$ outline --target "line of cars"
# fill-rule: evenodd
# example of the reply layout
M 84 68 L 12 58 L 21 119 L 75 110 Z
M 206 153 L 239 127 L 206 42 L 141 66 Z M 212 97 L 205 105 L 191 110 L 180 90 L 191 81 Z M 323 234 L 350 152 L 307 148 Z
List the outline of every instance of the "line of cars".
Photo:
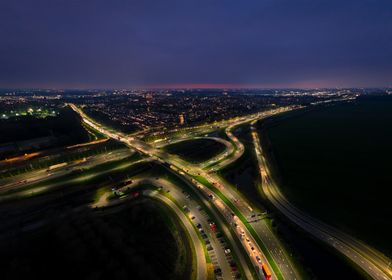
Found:
M 232 250 L 228 244 L 224 236 L 214 221 L 209 216 L 200 205 L 196 206 L 198 213 L 192 213 L 187 204 L 183 206 L 184 213 L 187 213 L 199 232 L 205 244 L 207 252 L 211 259 L 213 266 L 215 277 L 218 279 L 226 279 L 230 274 L 233 279 L 240 279 L 241 275 L 232 254 Z M 186 197 L 190 200 L 189 194 L 188 194 L 183 191 Z

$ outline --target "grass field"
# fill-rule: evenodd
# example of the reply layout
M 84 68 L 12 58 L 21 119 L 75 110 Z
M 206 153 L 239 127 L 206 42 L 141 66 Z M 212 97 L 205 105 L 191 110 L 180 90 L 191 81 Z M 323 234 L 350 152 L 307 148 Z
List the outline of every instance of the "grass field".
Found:
M 312 215 L 349 233 L 371 244 L 390 256 L 392 255 L 392 244 L 389 239 L 392 234 L 392 224 L 391 189 L 392 175 L 390 171 L 392 154 L 392 98 L 382 97 L 374 97 L 359 100 L 353 103 L 337 105 L 314 111 L 278 122 L 267 131 L 282 183 L 283 191 L 293 203 Z
M 166 146 L 164 150 L 170 153 L 178 155 L 187 161 L 194 163 L 198 163 L 209 160 L 211 158 L 217 155 L 225 150 L 225 146 L 223 144 L 213 140 L 207 139 L 196 139 L 194 140 L 184 141 Z

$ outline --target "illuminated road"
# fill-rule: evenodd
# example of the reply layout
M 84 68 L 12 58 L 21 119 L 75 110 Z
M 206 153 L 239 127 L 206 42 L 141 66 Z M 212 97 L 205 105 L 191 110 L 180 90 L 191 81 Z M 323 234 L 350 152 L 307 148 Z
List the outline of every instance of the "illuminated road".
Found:
M 192 225 L 183 212 L 179 209 L 175 203 L 165 196 L 162 195 L 157 192 L 149 191 L 145 191 L 144 194 L 148 196 L 151 196 L 161 201 L 171 208 L 176 214 L 179 220 L 186 229 L 192 241 L 192 242 L 196 256 L 196 264 L 197 274 L 196 278 L 201 280 L 202 279 L 207 279 L 207 268 L 206 261 L 203 248 L 203 245 L 200 239 L 198 238 L 196 229 Z
M 74 104 L 69 104 L 73 110 L 80 114 L 84 122 L 107 136 L 121 141 L 130 147 L 135 149 L 163 163 L 167 163 L 171 165 L 175 171 L 188 181 L 201 190 L 206 194 L 213 192 L 195 181 L 192 177 L 197 175 L 205 177 L 210 183 L 217 186 L 222 186 L 226 195 L 226 189 L 229 190 L 231 188 L 224 188 L 218 177 L 208 174 L 201 169 L 184 161 L 177 157 L 156 149 L 145 143 L 133 137 L 129 137 L 110 129 L 105 128 L 101 125 L 90 119 L 78 108 Z M 226 224 L 231 226 L 233 230 L 237 233 L 239 238 L 242 243 L 243 247 L 250 257 L 252 262 L 255 267 L 260 267 L 260 260 L 256 259 L 259 257 L 263 263 L 269 263 L 261 248 L 259 243 L 255 241 L 252 235 L 241 219 L 231 215 L 232 210 L 228 204 L 219 196 L 215 195 L 214 204 L 215 208 L 226 218 Z M 287 260 L 285 267 L 280 266 L 279 270 L 285 279 L 296 279 Z M 234 118 L 231 124 L 238 124 L 249 121 L 248 117 Z M 260 118 L 266 116 L 271 115 L 271 112 L 265 112 L 253 115 L 251 120 L 255 118 Z M 284 108 L 271 111 L 275 113 L 281 112 L 290 109 Z M 271 269 L 273 279 L 277 279 L 275 271 Z M 237 211 L 240 211 L 237 206 Z M 247 226 L 252 228 L 252 225 Z
M 86 175 L 81 174 L 75 178 L 71 178 L 66 180 L 59 181 L 55 183 L 44 183 L 49 178 L 44 174 L 44 178 L 40 177 L 39 181 L 43 181 L 41 186 L 32 188 L 32 189 L 28 188 L 28 184 L 25 186 L 19 191 L 13 193 L 2 195 L 0 197 L 0 202 L 8 201 L 9 200 L 32 196 L 33 195 L 42 194 L 56 187 L 60 187 L 69 184 L 71 185 L 90 180 L 98 176 L 105 174 L 109 174 L 114 171 L 123 170 L 139 163 L 152 161 L 151 157 L 138 160 L 122 163 L 112 168 L 102 171 L 96 172 Z M 63 170 L 59 170 L 60 173 L 69 171 Z
M 227 157 L 233 154 L 235 150 L 232 144 L 228 141 L 221 138 L 216 137 L 202 136 L 191 136 L 188 134 L 184 134 L 181 138 L 177 138 L 172 140 L 170 138 L 162 141 L 152 143 L 154 147 L 159 148 L 165 147 L 165 146 L 182 142 L 192 140 L 202 139 L 211 140 L 218 142 L 224 145 L 226 148 L 223 152 L 204 162 L 197 164 L 201 168 L 205 168 L 211 165 L 213 165 L 224 160 Z M 198 131 L 197 133 L 198 135 L 202 132 Z
M 257 235 L 268 251 L 280 270 L 284 279 L 298 279 L 299 277 L 298 273 L 290 261 L 282 245 L 271 230 L 265 220 L 261 219 L 256 222 L 253 222 L 251 226 L 255 231 Z M 221 186 L 222 190 L 227 198 L 230 199 L 239 211 L 246 217 L 250 217 L 255 214 L 262 212 L 255 205 L 251 205 L 244 197 L 231 186 L 226 183 L 226 185 L 217 175 L 206 175 L 214 178 L 213 181 L 217 182 L 217 186 Z M 228 137 L 236 147 L 236 152 L 227 159 L 223 165 L 218 166 L 214 166 L 215 170 L 233 162 L 242 156 L 245 150 L 244 146 L 232 132 L 232 131 L 236 126 L 270 116 L 272 114 L 268 112 L 257 116 L 257 118 L 243 119 L 227 127 L 225 131 Z M 286 111 L 288 109 L 284 109 L 275 112 L 275 114 Z
M 90 156 L 82 160 L 77 160 L 66 164 L 58 168 L 48 171 L 48 168 L 41 169 L 14 176 L 4 179 L 0 179 L 0 193 L 8 192 L 6 191 L 10 190 L 15 190 L 26 187 L 33 184 L 46 180 L 62 176 L 70 173 L 77 169 L 84 168 L 88 168 L 111 161 L 118 160 L 131 156 L 134 151 L 124 148 L 100 155 Z
M 191 239 L 191 243 L 195 252 L 196 257 L 197 279 L 207 279 L 207 263 L 203 248 L 204 246 L 201 240 L 200 233 L 192 223 L 192 221 L 175 202 L 179 203 L 183 203 L 186 199 L 182 193 L 177 190 L 176 186 L 164 180 L 154 180 L 150 178 L 142 178 L 131 181 L 132 183 L 121 188 L 119 191 L 123 191 L 127 188 L 135 187 L 141 185 L 150 185 L 158 187 L 164 186 L 165 188 L 164 192 L 170 191 L 170 196 L 172 196 L 175 201 L 173 201 L 167 197 L 168 192 L 166 196 L 157 191 L 151 190 L 144 190 L 143 193 L 146 196 L 152 197 L 159 200 L 174 211 L 179 221 L 181 222 Z M 110 192 L 106 192 L 98 201 L 100 202 L 91 205 L 92 208 L 102 207 L 106 207 L 121 204 L 125 202 L 125 199 L 119 199 L 108 201 L 107 198 Z
M 253 127 L 252 134 L 256 154 L 262 179 L 262 190 L 266 196 L 276 208 L 282 212 L 286 217 L 306 231 L 334 248 L 355 263 L 371 277 L 375 279 L 385 280 L 392 279 L 392 271 L 390 268 L 391 261 L 379 252 L 356 239 L 312 217 L 298 209 L 287 200 L 271 177 L 269 167 L 264 157 L 258 134 Z
M 181 211 L 185 212 L 190 222 L 194 225 L 194 228 L 198 228 L 197 225 L 200 224 L 199 227 L 198 232 L 200 239 L 203 239 L 202 233 L 208 236 L 204 240 L 208 242 L 211 249 L 207 251 L 209 256 L 212 261 L 213 267 L 215 268 L 219 267 L 222 271 L 221 279 L 226 279 L 233 278 L 234 275 L 231 270 L 229 261 L 233 259 L 230 253 L 225 253 L 224 249 L 225 245 L 220 242 L 211 229 L 208 220 L 211 219 L 204 210 L 205 205 L 201 206 L 195 201 L 184 191 L 183 191 L 177 186 L 167 180 L 159 178 L 155 179 L 142 177 L 132 180 L 132 183 L 121 188 L 119 191 L 124 191 L 128 188 L 132 188 L 141 185 L 151 185 L 159 188 L 163 188 L 161 192 L 174 199 L 179 205 L 183 207 Z M 107 200 L 105 204 L 101 202 L 100 206 L 108 206 L 109 204 Z M 122 203 L 123 200 L 114 200 L 115 204 L 117 202 Z M 96 204 L 91 206 L 96 208 Z M 228 247 L 233 248 L 231 244 Z M 153 192 L 157 194 L 159 192 Z

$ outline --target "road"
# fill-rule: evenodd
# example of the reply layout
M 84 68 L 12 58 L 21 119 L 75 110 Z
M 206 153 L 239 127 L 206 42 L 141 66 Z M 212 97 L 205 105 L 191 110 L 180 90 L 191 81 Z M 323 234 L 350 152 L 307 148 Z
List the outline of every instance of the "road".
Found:
M 0 180 L 0 193 L 4 193 L 10 190 L 14 191 L 18 189 L 23 188 L 35 183 L 38 183 L 45 180 L 63 176 L 70 173 L 74 170 L 82 168 L 90 168 L 100 164 L 116 160 L 119 160 L 131 156 L 133 153 L 133 151 L 126 149 L 120 149 L 107 153 L 88 157 L 83 160 L 78 160 L 71 162 L 69 162 L 65 165 L 61 167 L 48 171 L 48 168 L 42 169 L 37 170 L 3 179 Z
M 219 268 L 222 270 L 222 275 L 218 276 L 218 278 L 227 279 L 235 277 L 235 273 L 231 270 L 230 262 L 235 261 L 230 253 L 225 253 L 225 247 L 230 247 L 232 251 L 233 249 L 231 244 L 222 243 L 216 236 L 212 229 L 210 228 L 209 221 L 213 218 L 208 216 L 204 209 L 205 205 L 198 204 L 191 196 L 176 185 L 164 179 L 160 178 L 153 179 L 149 177 L 147 178 L 143 177 L 132 180 L 132 183 L 123 187 L 118 191 L 124 191 L 128 188 L 131 188 L 142 185 L 151 185 L 159 188 L 163 188 L 161 192 L 175 200 L 177 204 L 182 207 L 181 211 L 186 213 L 188 220 L 193 224 L 194 228 L 198 228 L 199 239 L 203 240 L 211 250 L 207 250 L 209 256 L 212 261 L 213 267 L 214 269 Z M 100 207 L 109 205 L 107 199 L 104 203 L 102 200 L 99 204 Z M 93 207 L 97 207 L 97 203 L 91 206 Z M 203 234 L 205 235 L 203 239 Z
M 84 122 L 107 136 L 118 140 L 124 143 L 128 146 L 144 154 L 146 154 L 160 162 L 169 164 L 175 171 L 186 180 L 192 182 L 195 188 L 207 192 L 212 192 L 195 181 L 192 176 L 204 176 L 212 185 L 223 185 L 219 178 L 214 177 L 203 170 L 182 160 L 177 157 L 156 149 L 150 145 L 133 137 L 129 137 L 111 129 L 106 128 L 92 120 L 73 104 L 69 104 L 73 110 L 80 114 Z M 250 256 L 254 267 L 260 267 L 260 264 L 256 257 L 260 257 L 264 263 L 269 263 L 260 245 L 254 238 L 245 225 L 238 217 L 233 217 L 227 213 L 231 213 L 231 206 L 222 200 L 219 196 L 215 195 L 214 206 L 220 212 L 222 216 L 226 218 L 226 224 L 232 227 L 232 230 L 236 231 L 244 249 Z M 282 267 L 285 270 L 280 272 L 285 279 L 294 279 L 298 277 L 293 277 L 293 272 L 288 272 L 291 266 L 286 258 L 286 266 Z M 249 121 L 248 117 L 234 118 L 231 124 L 235 125 L 240 123 Z M 273 113 L 262 112 L 264 113 L 255 114 L 252 119 L 270 115 Z M 275 113 L 284 111 L 288 108 L 281 108 L 271 111 Z M 277 279 L 275 271 L 271 269 L 273 279 Z M 223 187 L 223 190 L 230 189 Z M 232 220 L 236 218 L 235 223 Z M 237 208 L 239 212 L 241 210 Z M 252 225 L 248 225 L 250 228 Z
M 379 252 L 358 240 L 312 217 L 298 209 L 287 200 L 280 190 L 278 186 L 270 175 L 270 170 L 267 162 L 264 156 L 260 141 L 259 135 L 254 127 L 252 133 L 256 156 L 259 164 L 259 169 L 262 179 L 262 190 L 265 195 L 277 209 L 293 222 L 312 235 L 334 248 L 357 265 L 371 277 L 375 279 L 383 280 L 392 279 L 392 270 L 389 268 L 392 261 Z
M 0 202 L 4 202 L 10 200 L 21 198 L 44 193 L 56 187 L 60 187 L 69 184 L 74 184 L 89 180 L 101 175 L 106 174 L 110 174 L 111 172 L 125 169 L 137 164 L 145 162 L 149 162 L 153 160 L 150 158 L 144 158 L 139 160 L 127 162 L 106 170 L 92 173 L 87 175 L 83 175 L 83 173 L 75 178 L 72 178 L 64 180 L 60 180 L 55 183 L 44 183 L 48 178 L 47 174 L 43 174 L 39 179 L 43 183 L 38 187 L 34 187 L 33 189 L 29 188 L 29 183 L 25 186 L 21 187 L 20 186 L 21 190 L 9 194 L 5 194 L 0 196 Z M 66 170 L 64 170 L 63 172 L 69 172 Z M 61 178 L 61 175 L 56 177 Z M 49 177 L 50 179 L 53 177 Z M 23 182 L 20 183 L 23 184 Z
M 196 278 L 201 280 L 202 279 L 207 279 L 207 266 L 206 262 L 202 243 L 198 236 L 197 237 L 198 233 L 182 211 L 178 208 L 176 204 L 168 198 L 156 192 L 150 191 L 145 191 L 144 194 L 148 196 L 151 196 L 159 200 L 160 200 L 173 210 L 176 214 L 179 220 L 186 229 L 192 241 L 192 242 L 196 256 L 196 265 L 197 273 Z
M 233 154 L 235 150 L 232 144 L 228 141 L 221 138 L 216 137 L 204 136 L 193 136 L 194 133 L 190 135 L 188 134 L 184 134 L 181 138 L 169 139 L 153 143 L 152 145 L 157 148 L 162 148 L 168 145 L 170 145 L 178 143 L 185 141 L 201 139 L 212 140 L 218 142 L 222 144 L 226 147 L 225 151 L 215 156 L 207 161 L 200 163 L 197 165 L 201 168 L 206 168 L 224 160 L 224 159 Z M 201 133 L 199 130 L 198 134 Z

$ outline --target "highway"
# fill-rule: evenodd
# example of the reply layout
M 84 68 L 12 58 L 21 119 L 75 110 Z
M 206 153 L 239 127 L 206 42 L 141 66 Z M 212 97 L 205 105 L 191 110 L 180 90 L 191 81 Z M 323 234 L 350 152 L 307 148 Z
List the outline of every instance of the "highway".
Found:
M 271 230 L 265 220 L 261 219 L 256 222 L 252 222 L 252 226 L 258 237 L 264 245 L 279 268 L 282 274 L 284 279 L 298 279 L 299 277 L 298 273 L 289 259 L 288 255 L 283 248 L 283 246 L 275 235 Z M 232 186 L 224 182 L 217 175 L 207 175 L 215 177 L 214 181 L 223 189 L 226 197 L 231 200 L 238 210 L 246 217 L 250 217 L 258 213 L 260 214 L 262 211 L 258 209 L 255 205 L 251 205 L 249 201 Z M 236 126 L 263 118 L 269 116 L 270 114 L 266 114 L 262 114 L 256 118 L 252 118 L 248 120 L 242 120 L 231 125 L 226 128 L 225 131 L 228 137 L 236 147 L 236 152 L 232 154 L 232 157 L 226 160 L 226 164 L 229 164 L 241 157 L 244 152 L 245 148 L 241 141 L 231 132 Z M 220 166 L 214 166 L 213 171 L 225 166 L 226 165 L 222 165 Z M 280 109 L 279 113 L 285 111 Z
M 204 211 L 205 205 L 199 205 L 189 194 L 182 190 L 176 185 L 164 179 L 160 178 L 153 179 L 149 177 L 136 178 L 129 184 L 118 190 L 120 191 L 124 191 L 129 188 L 133 188 L 137 186 L 155 186 L 163 189 L 159 192 L 149 192 L 158 195 L 159 193 L 164 194 L 175 201 L 183 215 L 187 216 L 189 222 L 193 223 L 193 228 L 197 230 L 199 237 L 210 250 L 206 249 L 212 263 L 214 269 L 219 268 L 223 273 L 216 278 L 228 279 L 234 278 L 236 273 L 231 270 L 230 262 L 234 261 L 231 253 L 225 253 L 225 247 L 233 248 L 231 244 L 229 245 L 220 241 L 210 227 L 209 222 L 212 218 Z M 108 201 L 99 203 L 99 207 L 108 206 L 110 205 Z M 110 203 L 121 203 L 125 200 L 115 200 Z M 97 207 L 97 204 L 92 204 L 93 208 Z M 201 258 L 198 262 L 202 262 Z
M 107 153 L 99 155 L 91 156 L 87 157 L 82 160 L 78 160 L 66 163 L 66 165 L 48 171 L 48 168 L 40 169 L 19 175 L 14 176 L 4 179 L 0 179 L 0 193 L 4 193 L 10 190 L 14 191 L 20 188 L 23 188 L 35 183 L 54 178 L 62 176 L 68 174 L 77 169 L 84 168 L 90 168 L 97 165 L 116 160 L 119 160 L 133 155 L 133 151 L 125 148 L 117 150 Z
M 199 168 L 206 168 L 209 166 L 214 165 L 218 162 L 222 161 L 229 156 L 233 154 L 235 150 L 232 144 L 228 141 L 224 139 L 216 137 L 204 136 L 191 136 L 188 134 L 184 134 L 181 138 L 169 139 L 153 143 L 151 144 L 156 148 L 162 148 L 168 145 L 179 143 L 185 141 L 201 139 L 212 140 L 218 142 L 222 144 L 226 147 L 225 151 L 206 161 L 198 164 Z M 198 130 L 197 134 L 203 133 L 199 131 Z M 195 134 L 196 132 L 192 133 Z
M 200 233 L 192 222 L 188 214 L 188 217 L 177 203 L 183 203 L 186 199 L 182 193 L 178 191 L 176 186 L 171 184 L 167 181 L 161 179 L 157 180 L 154 180 L 150 178 L 138 178 L 140 179 L 133 180 L 132 183 L 123 187 L 118 191 L 125 191 L 126 188 L 133 188 L 140 185 L 149 185 L 159 187 L 165 186 L 164 192 L 159 192 L 155 190 L 147 189 L 142 191 L 143 195 L 154 198 L 160 201 L 172 210 L 176 215 L 191 239 L 191 243 L 193 247 L 196 257 L 196 279 L 207 279 L 207 261 L 204 252 L 204 246 Z M 118 199 L 110 201 L 106 199 L 111 192 L 105 192 L 97 203 L 91 204 L 91 208 L 107 207 L 121 204 L 126 202 L 127 199 Z M 174 198 L 170 200 L 168 191 L 170 191 L 170 195 Z M 134 199 L 131 195 L 128 199 Z M 198 213 L 195 209 L 194 213 Z M 165 195 L 161 193 L 166 193 Z
M 204 253 L 203 245 L 200 239 L 199 239 L 197 230 L 193 226 L 189 220 L 177 205 L 171 200 L 165 196 L 156 192 L 147 190 L 143 192 L 145 196 L 150 196 L 161 201 L 173 210 L 176 214 L 178 219 L 186 229 L 192 241 L 193 246 L 196 256 L 196 270 L 197 268 L 196 279 L 202 280 L 207 279 L 207 266 Z
M 262 178 L 262 190 L 265 195 L 277 209 L 294 223 L 315 237 L 334 248 L 357 265 L 373 279 L 383 280 L 392 279 L 392 271 L 390 268 L 391 260 L 379 252 L 360 241 L 342 232 L 337 229 L 318 220 L 310 216 L 297 208 L 288 201 L 282 193 L 270 174 L 270 170 L 267 162 L 264 156 L 260 141 L 259 135 L 253 126 L 252 135 L 255 151 L 259 166 L 259 170 Z
M 194 187 L 207 193 L 212 193 L 212 191 L 206 188 L 201 184 L 195 181 L 193 176 L 201 176 L 207 179 L 212 185 L 223 186 L 224 183 L 216 176 L 213 176 L 200 168 L 183 161 L 177 157 L 156 149 L 148 144 L 133 137 L 126 136 L 121 133 L 106 128 L 92 120 L 73 104 L 69 104 L 73 110 L 80 114 L 84 122 L 107 136 L 118 140 L 124 143 L 128 146 L 144 154 L 146 154 L 158 161 L 170 165 L 174 171 L 188 181 L 192 182 Z M 232 213 L 232 205 L 228 205 L 222 198 L 215 194 L 214 197 L 214 206 L 226 220 L 226 224 L 231 226 L 233 230 L 237 233 L 244 249 L 250 257 L 255 267 L 260 267 L 260 259 L 267 264 L 269 263 L 259 243 L 254 238 L 247 228 L 253 225 L 245 226 L 242 220 L 229 214 Z M 280 272 L 285 279 L 294 279 L 298 278 L 291 268 L 292 267 L 284 254 L 280 254 L 280 258 L 284 258 L 285 265 L 280 267 Z M 235 125 L 249 121 L 249 117 L 240 117 L 232 120 L 230 124 Z M 251 120 L 255 118 L 259 118 L 270 115 L 272 112 L 263 112 L 252 116 Z M 275 113 L 282 112 L 290 108 L 281 108 L 276 110 L 271 111 Z M 270 269 L 272 273 L 272 278 L 277 280 L 277 276 L 274 270 Z M 226 190 L 230 190 L 230 187 L 226 188 L 222 187 L 226 195 Z M 248 212 L 242 215 L 247 216 Z M 237 208 L 238 212 L 242 210 Z
M 17 186 L 21 190 L 9 194 L 5 194 L 0 196 L 0 202 L 21 198 L 44 193 L 53 188 L 62 186 L 68 184 L 74 184 L 93 179 L 95 177 L 100 176 L 104 174 L 109 174 L 114 171 L 121 170 L 128 168 L 139 163 L 148 162 L 153 160 L 150 158 L 143 158 L 143 159 L 127 162 L 104 171 L 97 172 L 86 175 L 81 174 L 75 178 L 71 178 L 64 180 L 60 180 L 55 183 L 45 183 L 46 180 L 53 178 L 48 176 L 46 172 L 38 174 L 36 180 L 43 183 L 39 187 L 29 188 L 29 183 L 20 182 L 21 186 Z M 59 170 L 56 177 L 61 178 L 61 176 L 66 174 L 70 171 L 64 167 Z

